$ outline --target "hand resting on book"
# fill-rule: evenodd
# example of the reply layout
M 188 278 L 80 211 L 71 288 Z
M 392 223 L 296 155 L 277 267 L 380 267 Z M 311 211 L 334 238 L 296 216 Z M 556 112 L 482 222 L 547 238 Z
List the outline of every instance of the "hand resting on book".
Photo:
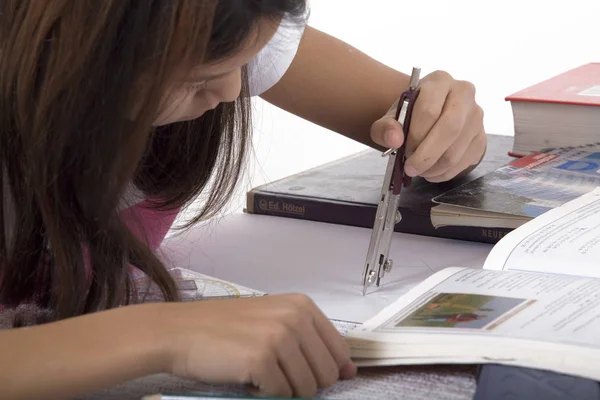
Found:
M 172 334 L 169 342 L 171 359 L 169 372 L 181 377 L 211 382 L 237 383 L 248 384 L 252 391 L 260 395 L 313 397 L 318 389 L 331 386 L 339 379 L 351 379 L 356 373 L 356 366 L 351 362 L 349 348 L 337 330 L 307 296 L 293 295 L 274 295 L 258 298 L 201 302 L 193 305 L 196 310 L 187 309 L 178 305 L 169 309 L 169 318 Z M 198 319 L 189 314 L 198 312 Z
M 320 389 L 329 387 L 341 379 L 352 379 L 356 373 L 356 366 L 352 363 L 348 346 L 338 331 L 309 298 L 303 295 L 291 294 L 249 298 L 225 299 L 173 303 L 167 302 L 138 304 L 61 321 L 0 331 L 0 354 L 10 362 L 0 374 L 12 377 L 4 382 L 0 399 L 41 398 L 51 393 L 53 398 L 70 398 L 143 376 L 166 373 L 202 382 L 248 385 L 250 391 L 260 395 L 282 397 L 312 397 Z

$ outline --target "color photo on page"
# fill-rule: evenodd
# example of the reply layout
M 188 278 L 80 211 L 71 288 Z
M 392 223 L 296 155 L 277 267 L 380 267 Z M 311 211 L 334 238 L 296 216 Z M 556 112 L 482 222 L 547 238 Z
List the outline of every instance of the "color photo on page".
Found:
M 400 321 L 396 323 L 394 327 L 425 327 L 444 328 L 493 329 L 498 323 L 498 317 L 510 317 L 513 311 L 521 311 L 523 305 L 532 300 L 526 299 L 477 294 L 457 293 L 440 293 Z

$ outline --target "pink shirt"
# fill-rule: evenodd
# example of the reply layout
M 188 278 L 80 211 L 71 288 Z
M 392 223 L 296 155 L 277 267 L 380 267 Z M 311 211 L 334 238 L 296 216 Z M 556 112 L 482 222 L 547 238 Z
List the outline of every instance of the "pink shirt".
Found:
M 180 210 L 170 212 L 162 211 L 157 211 L 150 208 L 148 201 L 143 200 L 139 203 L 129 208 L 125 209 L 120 212 L 120 216 L 123 222 L 128 226 L 130 230 L 145 242 L 152 251 L 155 251 L 160 245 L 173 224 Z

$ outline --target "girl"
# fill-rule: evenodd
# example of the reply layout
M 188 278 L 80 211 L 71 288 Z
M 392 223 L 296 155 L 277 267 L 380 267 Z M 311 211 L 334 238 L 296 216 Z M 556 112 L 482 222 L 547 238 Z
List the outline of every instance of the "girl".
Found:
M 28 304 L 45 311 L 44 323 L 0 331 L 0 398 L 67 398 L 150 374 L 164 372 L 209 382 L 247 383 L 260 395 L 311 397 L 318 390 L 356 373 L 344 341 L 316 306 L 303 295 L 268 296 L 263 298 L 179 303 L 175 283 L 154 253 L 180 209 L 202 195 L 202 209 L 192 223 L 213 216 L 229 199 L 244 165 L 249 137 L 249 99 L 259 94 L 272 103 L 326 127 L 373 146 L 399 146 L 402 142 L 401 127 L 388 114 L 409 77 L 382 65 L 344 44 L 305 25 L 306 3 L 301 0 L 4 0 L 0 1 L 0 279 L 0 303 L 7 311 Z M 483 155 L 485 143 L 481 109 L 475 104 L 472 84 L 453 80 L 448 74 L 437 72 L 423 79 L 408 144 L 408 171 L 434 181 L 447 180 L 475 165 Z M 141 271 L 159 285 L 167 302 L 136 305 L 137 294 L 129 279 L 133 271 Z

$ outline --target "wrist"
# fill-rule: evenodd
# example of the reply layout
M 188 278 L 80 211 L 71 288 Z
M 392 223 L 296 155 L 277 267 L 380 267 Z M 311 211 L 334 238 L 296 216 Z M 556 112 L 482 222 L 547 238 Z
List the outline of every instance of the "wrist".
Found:
M 203 352 L 211 349 L 198 349 L 198 345 L 202 345 L 206 342 L 200 338 L 206 334 L 205 327 L 203 323 L 199 322 L 196 315 L 190 315 L 190 313 L 201 315 L 204 323 L 209 323 L 215 319 L 211 316 L 211 307 L 216 301 L 196 302 L 194 306 L 177 303 L 164 303 L 158 304 L 153 318 L 159 321 L 156 333 L 156 356 L 162 372 L 185 378 L 189 376 L 189 369 L 194 365 L 190 363 L 189 356 L 194 350 Z
M 172 325 L 170 321 L 171 311 L 173 305 L 166 303 L 152 303 L 138 306 L 140 310 L 139 315 L 139 321 L 135 324 L 143 331 L 141 335 L 147 339 L 144 342 L 142 353 L 144 354 L 144 358 L 149 364 L 152 373 L 171 373 L 173 363 L 176 357 L 178 351 L 175 343 L 178 341 L 174 338 Z

